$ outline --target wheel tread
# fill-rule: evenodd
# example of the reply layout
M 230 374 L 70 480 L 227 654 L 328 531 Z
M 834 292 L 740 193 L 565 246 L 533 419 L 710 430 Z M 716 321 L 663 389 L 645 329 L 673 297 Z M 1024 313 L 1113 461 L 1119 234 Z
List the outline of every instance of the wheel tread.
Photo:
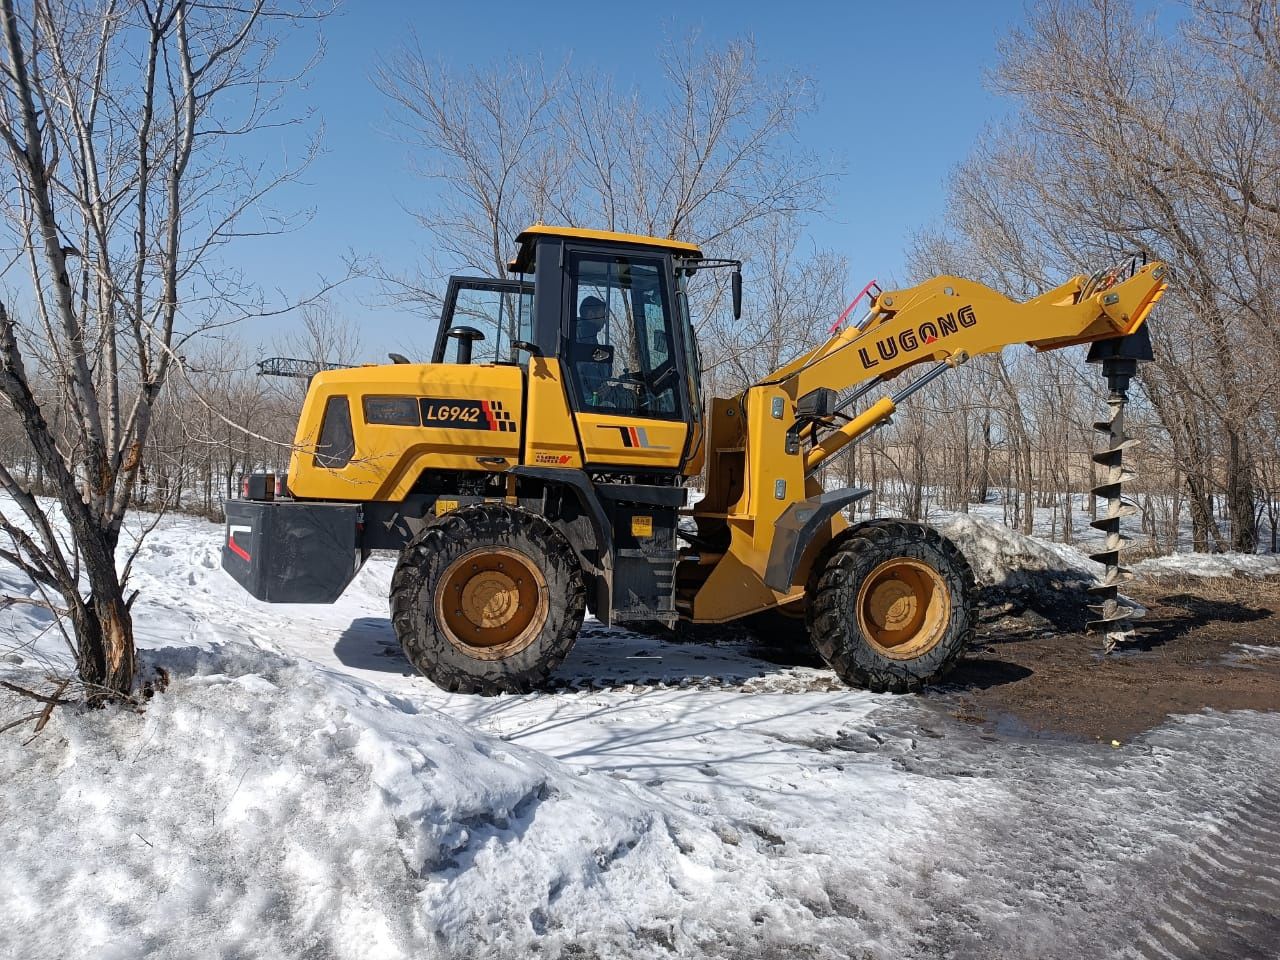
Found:
M 391 621 L 406 655 L 418 670 L 448 692 L 488 694 L 521 693 L 549 686 L 551 675 L 571 649 L 584 617 L 586 590 L 578 559 L 567 539 L 543 517 L 518 507 L 488 503 L 465 506 L 428 523 L 403 550 L 394 574 L 390 594 Z M 510 667 L 525 651 L 504 660 L 471 660 L 454 648 L 422 609 L 421 593 L 427 575 L 442 557 L 446 565 L 451 554 L 479 543 L 510 543 L 520 538 L 539 547 L 544 556 L 535 558 L 547 579 L 553 604 L 564 605 L 559 629 L 551 636 L 539 636 L 527 650 L 533 652 L 532 661 L 515 670 Z
M 854 526 L 832 540 L 816 560 L 808 584 L 808 626 L 811 640 L 821 656 L 844 681 L 878 692 L 908 693 L 938 680 L 953 667 L 974 637 L 976 626 L 977 587 L 971 566 L 958 547 L 931 527 L 900 520 L 876 519 Z M 938 556 L 937 568 L 950 581 L 952 608 L 947 633 L 934 649 L 914 660 L 893 660 L 883 656 L 866 642 L 857 626 L 854 605 L 861 582 L 852 580 L 904 548 L 921 548 Z

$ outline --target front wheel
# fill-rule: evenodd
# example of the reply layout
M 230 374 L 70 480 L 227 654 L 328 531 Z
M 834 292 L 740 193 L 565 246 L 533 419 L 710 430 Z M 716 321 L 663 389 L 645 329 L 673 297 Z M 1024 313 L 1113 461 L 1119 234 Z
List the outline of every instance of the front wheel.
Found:
M 585 616 L 585 589 L 580 565 L 570 543 L 541 516 L 508 505 L 486 503 L 460 508 L 429 524 L 404 550 L 392 581 L 391 609 L 394 628 L 409 661 L 444 690 L 481 693 L 524 692 L 544 685 L 571 648 Z
M 845 682 L 879 692 L 909 692 L 941 679 L 955 664 L 974 635 L 976 624 L 976 588 L 972 569 L 962 553 L 949 540 L 930 527 L 901 521 L 875 521 L 857 527 L 831 545 L 820 560 L 823 566 L 811 590 L 807 617 L 810 639 L 821 656 Z

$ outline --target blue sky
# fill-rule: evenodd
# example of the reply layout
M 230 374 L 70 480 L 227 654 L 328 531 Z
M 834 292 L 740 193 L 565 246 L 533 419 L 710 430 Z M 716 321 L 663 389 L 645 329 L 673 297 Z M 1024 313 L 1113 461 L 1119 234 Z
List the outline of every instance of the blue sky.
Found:
M 655 51 L 665 37 L 696 29 L 712 44 L 746 34 L 754 37 L 766 70 L 798 68 L 815 79 L 821 101 L 800 132 L 807 147 L 842 160 L 845 171 L 831 190 L 829 215 L 810 224 L 811 241 L 847 255 L 855 290 L 873 276 L 888 282 L 900 273 L 910 234 L 942 213 L 946 176 L 1005 105 L 982 84 L 999 37 L 1024 14 L 1019 2 L 776 3 L 720 2 L 634 5 L 564 2 L 537 7 L 489 2 L 440 3 L 349 1 L 342 12 L 323 26 L 327 55 L 294 99 L 324 123 L 324 153 L 297 184 L 274 199 L 282 207 L 315 207 L 312 222 L 286 237 L 244 242 L 232 258 L 265 286 L 294 294 L 313 285 L 318 274 L 338 275 L 344 251 L 378 255 L 394 266 L 410 265 L 426 240 L 405 209 L 419 206 L 430 186 L 411 175 L 407 147 L 390 136 L 386 103 L 370 81 L 375 66 L 411 25 L 428 52 L 457 67 L 498 64 L 512 56 L 539 54 L 550 64 L 563 61 L 610 70 L 621 84 L 643 83 L 655 68 Z M 369 353 L 427 342 L 434 326 L 380 303 L 373 285 L 357 282 L 335 297 L 336 308 L 360 321 Z M 291 323 L 287 319 L 261 322 L 250 337 L 269 340 Z M 295 156 L 300 150 L 299 131 L 280 132 L 277 147 Z

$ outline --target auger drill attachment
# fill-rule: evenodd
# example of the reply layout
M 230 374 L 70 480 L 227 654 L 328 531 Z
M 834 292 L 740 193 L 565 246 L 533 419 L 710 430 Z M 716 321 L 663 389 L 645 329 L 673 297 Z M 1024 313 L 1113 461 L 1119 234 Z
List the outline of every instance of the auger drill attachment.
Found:
M 1102 577 L 1090 590 L 1099 602 L 1089 605 L 1096 617 L 1089 622 L 1089 628 L 1103 634 L 1104 652 L 1110 652 L 1119 643 L 1133 637 L 1133 621 L 1142 615 L 1141 608 L 1119 593 L 1120 585 L 1132 579 L 1132 573 L 1120 563 L 1120 551 L 1128 540 L 1121 532 L 1121 520 L 1139 513 L 1137 506 L 1123 495 L 1124 484 L 1137 474 L 1124 466 L 1124 452 L 1139 441 L 1125 434 L 1125 412 L 1131 378 L 1136 374 L 1139 362 L 1151 361 L 1152 353 L 1148 329 L 1144 326 L 1134 333 L 1120 338 L 1098 341 L 1092 344 L 1087 359 L 1088 363 L 1100 363 L 1108 388 L 1109 418 L 1094 424 L 1094 429 L 1105 435 L 1104 446 L 1091 458 L 1106 471 L 1102 481 L 1092 489 L 1092 495 L 1106 501 L 1105 513 L 1090 524 L 1107 535 L 1103 549 L 1090 555 L 1092 559 L 1106 567 Z

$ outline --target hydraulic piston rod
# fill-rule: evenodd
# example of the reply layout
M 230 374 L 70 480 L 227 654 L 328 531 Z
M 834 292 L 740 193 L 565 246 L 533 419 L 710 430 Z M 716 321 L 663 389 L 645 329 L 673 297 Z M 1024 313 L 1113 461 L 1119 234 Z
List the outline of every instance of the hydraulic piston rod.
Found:
M 890 397 L 883 397 L 857 416 L 848 421 L 809 451 L 806 457 L 806 473 L 814 471 L 823 463 L 858 437 L 866 433 L 890 417 L 898 407 L 896 401 Z
M 881 398 L 864 411 L 830 434 L 808 452 L 806 459 L 806 473 L 811 473 L 850 443 L 874 429 L 890 418 L 901 403 L 948 371 L 968 360 L 968 355 L 962 351 L 936 365 L 916 380 L 890 396 Z

